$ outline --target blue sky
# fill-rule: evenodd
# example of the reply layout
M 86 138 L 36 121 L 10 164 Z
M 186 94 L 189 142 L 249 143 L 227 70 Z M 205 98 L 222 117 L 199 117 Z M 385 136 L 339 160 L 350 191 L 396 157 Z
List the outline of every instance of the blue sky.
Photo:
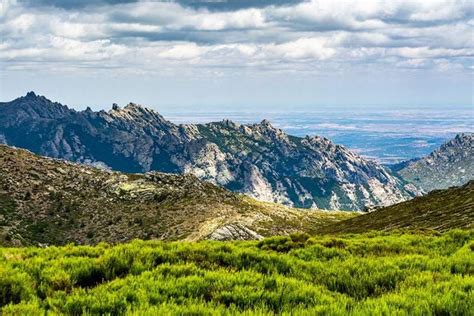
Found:
M 298 109 L 309 110 L 329 106 L 356 109 L 360 107 L 429 107 L 473 106 L 474 6 L 471 1 L 432 0 L 428 1 L 329 0 L 325 1 L 271 0 L 226 0 L 137 1 L 125 0 L 80 1 L 66 0 L 3 0 L 0 5 L 0 100 L 6 101 L 33 90 L 50 98 L 75 107 L 109 108 L 112 101 L 122 104 L 132 101 L 159 109 L 215 110 L 230 109 L 285 110 Z

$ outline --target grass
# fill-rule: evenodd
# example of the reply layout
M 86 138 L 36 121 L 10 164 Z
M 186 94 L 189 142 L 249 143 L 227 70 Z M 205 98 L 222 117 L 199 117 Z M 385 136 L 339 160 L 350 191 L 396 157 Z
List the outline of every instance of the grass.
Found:
M 42 248 L 0 248 L 0 308 L 3 315 L 76 314 L 135 315 L 231 315 L 235 314 L 260 315 L 473 315 L 474 308 L 474 230 L 453 230 L 443 233 L 427 231 L 415 233 L 398 231 L 334 236 L 310 236 L 302 234 L 270 238 L 259 241 L 231 242 L 186 242 L 136 241 L 114 245 L 103 243 L 93 246 L 69 246 Z

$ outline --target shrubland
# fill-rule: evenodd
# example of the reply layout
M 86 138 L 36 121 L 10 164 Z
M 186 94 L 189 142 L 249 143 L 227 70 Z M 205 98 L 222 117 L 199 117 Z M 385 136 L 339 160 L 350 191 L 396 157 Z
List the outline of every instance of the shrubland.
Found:
M 304 234 L 269 238 L 259 241 L 231 241 L 170 242 L 137 240 L 121 244 L 100 243 L 94 246 L 69 245 L 57 247 L 0 248 L 0 306 L 2 315 L 40 315 L 47 314 L 160 315 L 167 314 L 190 315 L 274 315 L 474 315 L 474 230 L 453 230 L 442 233 L 431 231 L 398 231 L 357 234 L 309 236 Z

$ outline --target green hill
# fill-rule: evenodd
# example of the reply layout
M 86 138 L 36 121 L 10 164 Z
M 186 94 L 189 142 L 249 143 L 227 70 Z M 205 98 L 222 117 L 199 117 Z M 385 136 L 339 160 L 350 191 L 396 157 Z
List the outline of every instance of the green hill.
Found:
M 387 207 L 379 209 L 370 213 L 343 221 L 336 224 L 331 224 L 321 229 L 320 232 L 332 233 L 365 232 L 372 230 L 388 230 L 401 228 L 412 229 L 433 229 L 439 231 L 443 231 L 455 228 L 469 229 L 474 228 L 474 181 L 470 181 L 464 186 L 432 191 L 427 195 Z
M 161 173 L 131 174 L 113 172 L 38 156 L 27 151 L 0 145 L 0 244 L 9 245 L 66 244 L 72 242 L 80 244 L 92 244 L 104 241 L 111 242 L 123 242 L 135 239 L 191 240 L 208 239 L 258 239 L 264 236 L 288 234 L 294 232 L 314 233 L 323 224 L 354 216 L 350 213 L 294 209 L 275 204 L 259 202 L 246 196 L 234 193 L 189 175 L 185 176 Z

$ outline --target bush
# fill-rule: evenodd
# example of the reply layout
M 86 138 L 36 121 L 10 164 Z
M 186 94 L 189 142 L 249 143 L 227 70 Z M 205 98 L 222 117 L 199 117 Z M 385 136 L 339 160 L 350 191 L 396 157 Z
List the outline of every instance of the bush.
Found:
M 338 236 L 319 236 L 295 235 L 269 238 L 258 242 L 219 242 L 207 241 L 191 243 L 185 242 L 135 241 L 120 245 L 74 246 L 39 248 L 0 248 L 0 314 L 9 315 L 67 314 L 142 315 L 233 315 L 237 314 L 282 315 L 470 315 L 474 309 L 474 256 L 472 231 L 453 231 L 442 234 L 399 232 Z
M 31 298 L 33 293 L 32 292 L 33 284 L 30 278 L 27 273 L 23 272 L 7 267 L 0 266 L 0 307 L 13 303 L 13 304 L 17 304 L 24 300 L 25 301 Z

